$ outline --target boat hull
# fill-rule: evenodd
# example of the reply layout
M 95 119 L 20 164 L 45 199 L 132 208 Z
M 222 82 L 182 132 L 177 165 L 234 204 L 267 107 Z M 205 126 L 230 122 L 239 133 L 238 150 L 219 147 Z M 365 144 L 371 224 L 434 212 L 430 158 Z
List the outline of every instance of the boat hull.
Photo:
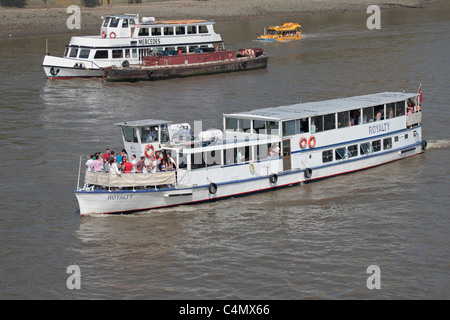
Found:
M 209 201 L 213 201 L 240 196 L 308 183 L 339 175 L 367 169 L 392 162 L 423 153 L 425 148 L 423 139 L 413 144 L 371 155 L 364 156 L 354 160 L 349 160 L 336 164 L 308 168 L 283 171 L 278 173 L 274 182 L 273 175 L 264 175 L 231 182 L 217 183 L 217 192 L 211 193 L 209 184 L 195 187 L 141 190 L 110 191 L 106 190 L 82 190 L 74 191 L 78 201 L 81 215 L 104 214 L 123 214 L 160 208 L 188 204 L 192 204 Z
M 242 71 L 246 71 L 266 68 L 267 66 L 269 56 L 267 54 L 263 54 L 258 57 L 246 57 L 223 61 L 202 63 L 196 63 L 184 65 L 148 67 L 144 66 L 139 67 L 119 68 L 105 68 L 104 79 L 109 82 L 127 81 L 131 82 L 136 81 L 149 81 L 160 80 L 193 76 Z

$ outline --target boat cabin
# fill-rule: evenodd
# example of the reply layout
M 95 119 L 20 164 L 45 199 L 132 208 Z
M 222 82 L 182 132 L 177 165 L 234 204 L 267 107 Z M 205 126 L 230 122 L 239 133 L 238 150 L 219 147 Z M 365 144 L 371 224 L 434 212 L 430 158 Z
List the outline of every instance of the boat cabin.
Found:
M 124 15 L 116 15 L 106 16 L 102 17 L 102 23 L 100 31 L 102 38 L 120 38 L 133 37 L 139 18 L 138 14 L 126 14 Z

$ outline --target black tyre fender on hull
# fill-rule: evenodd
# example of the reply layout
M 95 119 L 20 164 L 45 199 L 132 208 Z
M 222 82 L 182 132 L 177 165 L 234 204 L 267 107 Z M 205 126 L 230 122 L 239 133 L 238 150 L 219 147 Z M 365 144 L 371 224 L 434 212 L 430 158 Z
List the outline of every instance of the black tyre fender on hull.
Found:
M 210 183 L 209 188 L 209 193 L 211 194 L 215 194 L 217 191 L 217 185 L 214 183 Z
M 271 174 L 269 177 L 269 179 L 270 183 L 274 184 L 275 183 L 278 181 L 278 177 L 277 174 Z

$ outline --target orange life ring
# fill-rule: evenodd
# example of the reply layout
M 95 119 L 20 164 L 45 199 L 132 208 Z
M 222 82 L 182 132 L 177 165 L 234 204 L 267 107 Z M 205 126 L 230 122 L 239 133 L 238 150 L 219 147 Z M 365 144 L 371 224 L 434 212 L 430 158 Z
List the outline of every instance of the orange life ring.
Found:
M 299 147 L 300 145 L 301 149 L 304 149 L 307 145 L 308 143 L 306 138 L 304 137 L 302 137 L 299 141 Z
M 115 32 L 111 32 L 110 34 L 110 38 L 116 38 L 116 33 Z
M 102 31 L 102 35 L 101 33 L 102 37 L 102 38 L 106 38 L 107 34 L 106 31 Z
M 315 147 L 316 143 L 316 138 L 314 136 L 310 136 L 308 142 L 308 144 L 311 149 Z
M 144 152 L 146 157 L 149 158 L 153 155 L 154 151 L 154 149 L 153 145 L 149 144 L 145 147 Z M 149 149 L 151 149 L 151 153 L 149 155 L 148 153 Z

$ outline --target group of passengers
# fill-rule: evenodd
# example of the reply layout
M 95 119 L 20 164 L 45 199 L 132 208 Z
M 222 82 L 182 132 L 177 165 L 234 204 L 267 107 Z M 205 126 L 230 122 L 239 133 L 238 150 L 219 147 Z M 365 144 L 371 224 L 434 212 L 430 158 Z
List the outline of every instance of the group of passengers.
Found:
M 146 156 L 142 156 L 138 162 L 134 153 L 130 159 L 125 149 L 121 152 L 116 154 L 115 152 L 107 148 L 104 154 L 101 152 L 97 152 L 90 156 L 86 163 L 86 170 L 92 172 L 107 172 L 119 175 L 123 173 L 153 173 L 161 171 L 172 171 L 177 169 L 177 166 L 170 154 L 163 151 L 162 155 L 158 150 L 152 154 L 146 163 Z

